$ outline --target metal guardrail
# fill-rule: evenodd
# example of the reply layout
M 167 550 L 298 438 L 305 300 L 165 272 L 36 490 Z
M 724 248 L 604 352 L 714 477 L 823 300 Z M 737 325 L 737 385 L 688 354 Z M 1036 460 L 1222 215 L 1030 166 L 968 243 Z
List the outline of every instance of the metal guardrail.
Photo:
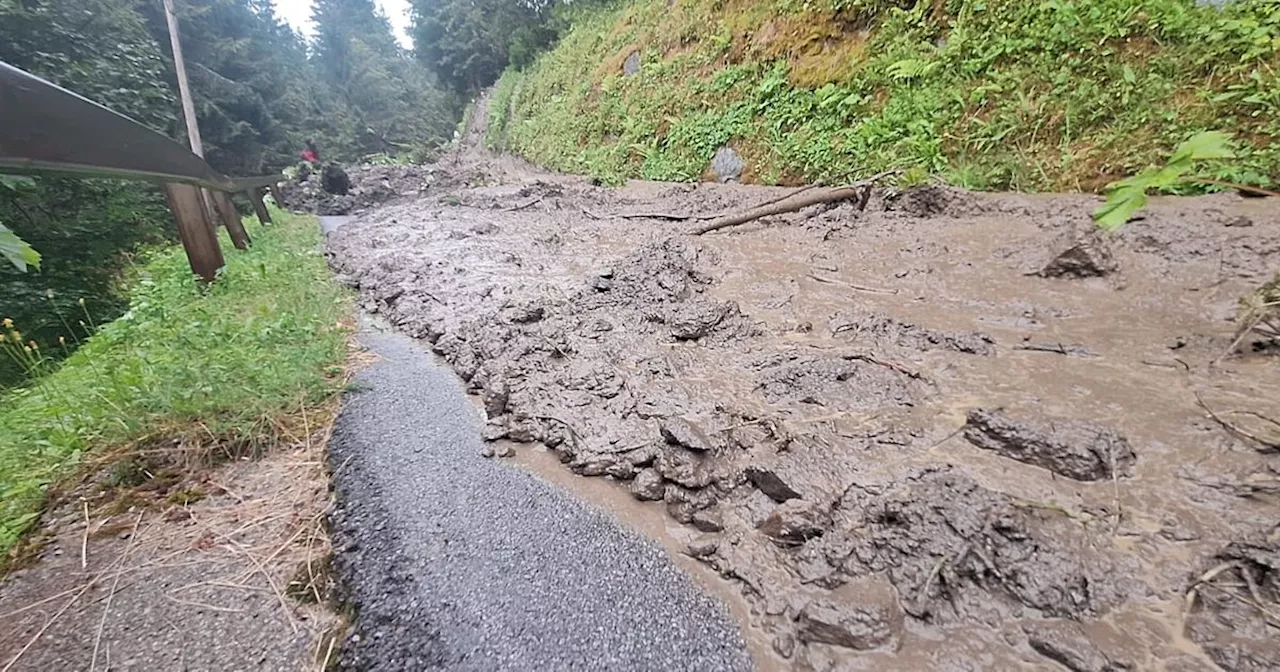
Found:
M 235 178 L 222 175 L 183 145 L 95 102 L 10 65 L 0 61 L 0 172 L 133 179 L 163 183 L 179 227 L 179 233 L 194 271 L 210 282 L 223 262 L 212 222 L 222 221 L 239 249 L 250 244 L 228 195 L 233 192 L 246 192 L 260 220 L 271 221 L 262 201 L 262 188 L 280 182 L 282 175 Z M 198 187 L 215 191 L 211 198 L 199 197 Z

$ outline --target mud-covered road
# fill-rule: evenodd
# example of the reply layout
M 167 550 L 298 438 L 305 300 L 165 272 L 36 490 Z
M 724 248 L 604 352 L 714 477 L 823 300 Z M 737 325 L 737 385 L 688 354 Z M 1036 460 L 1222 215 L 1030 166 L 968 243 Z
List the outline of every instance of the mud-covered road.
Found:
M 1231 195 L 1159 201 L 1111 242 L 1090 233 L 1094 197 L 975 194 L 937 186 L 874 196 L 864 212 L 851 204 L 807 209 L 699 237 L 687 233 L 700 222 L 679 217 L 735 210 L 778 197 L 777 188 L 637 183 L 613 190 L 469 150 L 442 161 L 420 193 L 364 214 L 328 237 L 333 266 L 360 294 L 361 304 L 440 353 L 485 407 L 486 438 L 551 448 L 567 469 L 661 504 L 694 538 L 687 549 L 751 602 L 747 636 L 772 644 L 756 665 L 773 669 L 962 670 L 997 669 L 1146 670 L 1280 670 L 1280 430 L 1280 364 L 1275 344 L 1246 342 L 1230 357 L 1236 299 L 1280 270 L 1280 207 Z

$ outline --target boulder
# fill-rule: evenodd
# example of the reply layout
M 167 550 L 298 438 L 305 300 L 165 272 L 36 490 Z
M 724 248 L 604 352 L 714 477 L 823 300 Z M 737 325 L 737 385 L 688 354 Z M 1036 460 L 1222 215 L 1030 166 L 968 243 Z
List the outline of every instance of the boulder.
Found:
M 1125 474 L 1136 460 L 1136 455 L 1127 440 L 1112 430 L 1089 422 L 1071 420 L 1051 422 L 1020 420 L 1012 417 L 1000 409 L 978 409 L 969 410 L 964 431 L 965 438 L 974 445 L 1018 461 L 1048 469 L 1058 474 L 1080 481 L 1095 481 Z
M 799 614 L 797 635 L 801 641 L 822 643 L 858 650 L 867 650 L 888 645 L 894 645 L 902 630 L 904 617 L 893 588 L 883 582 L 866 579 L 844 585 L 828 599 L 815 599 L 806 604 Z
M 1112 660 L 1087 638 L 1079 624 L 1071 621 L 1058 620 L 1024 626 L 1023 630 L 1028 636 L 1028 642 L 1035 651 L 1045 657 L 1058 663 L 1072 672 L 1125 672 L 1135 669 L 1130 662 Z
M 1052 278 L 1085 278 L 1106 276 L 1118 270 L 1118 265 L 1111 253 L 1108 241 L 1098 232 L 1092 231 L 1077 240 L 1064 250 L 1056 255 L 1038 273 L 1041 277 Z
M 665 480 L 657 471 L 651 468 L 646 468 L 637 473 L 631 485 L 631 491 L 634 497 L 643 501 L 657 501 L 663 499 L 666 488 Z
M 831 517 L 824 507 L 802 499 L 791 499 L 778 506 L 759 526 L 759 530 L 777 542 L 788 545 L 799 545 L 810 539 L 821 535 L 831 526 Z
M 697 452 L 707 452 L 713 448 L 712 442 L 700 428 L 691 422 L 680 417 L 666 417 L 660 421 L 659 430 L 663 440 L 670 444 L 681 446 Z

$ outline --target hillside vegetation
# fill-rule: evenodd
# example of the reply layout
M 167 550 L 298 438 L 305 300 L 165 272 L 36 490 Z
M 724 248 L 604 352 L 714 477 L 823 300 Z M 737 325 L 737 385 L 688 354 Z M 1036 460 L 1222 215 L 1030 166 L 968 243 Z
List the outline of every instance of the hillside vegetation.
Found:
M 1218 178 L 1264 186 L 1280 178 L 1280 20 L 1280 1 L 1244 0 L 1221 9 L 1187 0 L 636 0 L 580 12 L 558 45 L 522 71 L 509 70 L 498 85 L 489 141 L 556 169 L 593 174 L 613 183 L 627 177 L 672 180 L 698 180 L 719 146 L 733 147 L 746 161 L 744 181 L 791 184 L 822 180 L 833 184 L 888 168 L 907 168 L 974 189 L 1093 191 L 1156 160 L 1198 130 L 1233 132 L 1242 149 L 1240 160 L 1216 167 Z M 638 53 L 639 72 L 624 77 L 624 62 Z

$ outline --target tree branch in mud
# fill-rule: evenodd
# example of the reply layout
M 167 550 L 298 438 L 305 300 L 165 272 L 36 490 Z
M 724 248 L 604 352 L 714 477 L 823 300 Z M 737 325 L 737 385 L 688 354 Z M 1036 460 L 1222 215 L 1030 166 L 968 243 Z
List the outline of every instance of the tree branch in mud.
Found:
M 892 170 L 880 173 L 864 180 L 840 187 L 806 194 L 797 198 L 788 197 L 776 202 L 759 206 L 738 214 L 724 217 L 693 231 L 692 235 L 701 235 L 765 217 L 797 211 L 809 206 L 858 198 L 863 208 L 869 196 L 871 187 L 879 181 L 900 171 Z

